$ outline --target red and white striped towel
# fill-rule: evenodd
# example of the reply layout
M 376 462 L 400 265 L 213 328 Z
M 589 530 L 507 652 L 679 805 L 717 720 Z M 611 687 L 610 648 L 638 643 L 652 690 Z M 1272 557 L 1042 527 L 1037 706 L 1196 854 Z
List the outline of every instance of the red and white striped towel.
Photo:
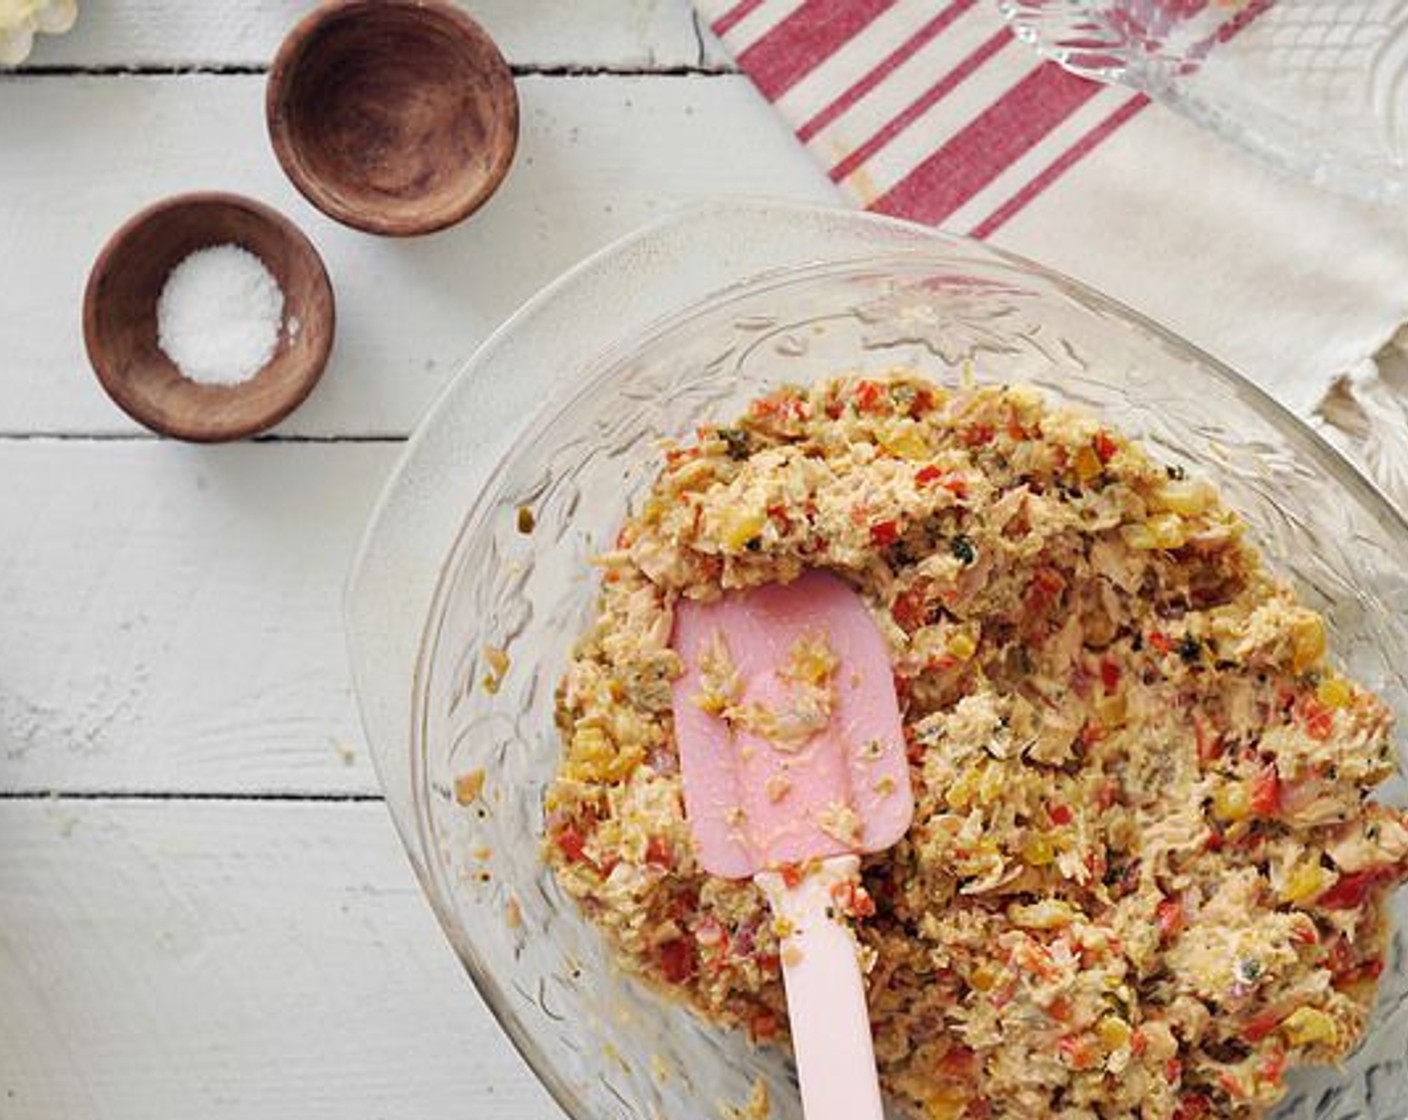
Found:
M 1016 41 L 987 0 L 716 0 L 701 4 L 726 47 L 838 185 L 864 207 L 984 238 L 997 230 L 1148 103 L 1142 95 L 1081 79 L 1037 58 L 1029 47 Z
M 1234 364 L 1304 415 L 1311 413 L 1335 376 L 1370 359 L 1408 318 L 1408 226 L 1397 212 L 1332 196 L 1267 170 L 1137 93 L 1075 77 L 1038 57 L 1006 29 L 993 0 L 694 0 L 704 20 L 845 196 L 865 208 L 988 239 L 1078 277 L 1147 313 Z M 1255 0 L 1221 28 L 1215 39 L 1259 35 L 1269 0 Z M 1148 9 L 1161 19 L 1184 19 L 1205 8 L 1208 0 L 1164 0 Z

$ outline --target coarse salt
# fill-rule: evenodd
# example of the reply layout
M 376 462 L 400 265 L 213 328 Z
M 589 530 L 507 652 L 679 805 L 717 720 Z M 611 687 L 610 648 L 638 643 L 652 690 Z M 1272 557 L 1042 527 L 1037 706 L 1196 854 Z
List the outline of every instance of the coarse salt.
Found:
M 202 384 L 235 385 L 253 378 L 274 356 L 283 315 L 284 295 L 274 277 L 258 257 L 238 245 L 224 244 L 195 251 L 183 259 L 168 275 L 157 304 L 158 345 L 186 379 Z

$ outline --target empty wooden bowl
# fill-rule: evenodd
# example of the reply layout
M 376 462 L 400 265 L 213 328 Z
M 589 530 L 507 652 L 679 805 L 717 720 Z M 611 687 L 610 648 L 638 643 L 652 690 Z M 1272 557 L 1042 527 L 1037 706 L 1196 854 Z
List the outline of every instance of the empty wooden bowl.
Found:
M 506 174 L 516 151 L 519 122 L 517 94 L 509 67 L 490 37 L 460 9 L 439 0 L 336 0 L 315 10 L 290 32 L 277 53 L 267 85 L 267 123 L 276 155 L 292 182 L 320 210 L 346 225 L 379 235 L 406 236 L 441 230 L 472 214 L 491 196 Z
M 233 194 L 202 192 L 173 197 L 136 214 L 115 233 L 101 251 L 90 274 L 84 298 L 83 331 L 90 361 L 105 391 L 132 418 L 159 433 L 194 442 L 222 442 L 250 436 L 279 422 L 307 397 L 323 372 L 331 347 L 335 323 L 334 297 L 323 263 L 311 243 L 288 219 L 261 203 Z M 260 259 L 283 290 L 283 313 L 274 355 L 251 379 L 234 385 L 204 384 L 185 378 L 158 344 L 157 303 L 171 270 L 197 249 L 235 243 Z

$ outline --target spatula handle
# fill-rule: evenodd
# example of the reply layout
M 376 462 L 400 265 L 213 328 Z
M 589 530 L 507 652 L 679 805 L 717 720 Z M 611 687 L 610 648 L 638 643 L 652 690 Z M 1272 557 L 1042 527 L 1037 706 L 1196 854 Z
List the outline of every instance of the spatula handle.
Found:
M 790 1024 L 804 1112 L 808 1120 L 882 1120 L 883 1110 L 877 1078 L 867 1005 L 854 934 L 826 911 L 836 905 L 831 888 L 854 879 L 859 868 L 858 856 L 831 857 L 791 888 L 777 872 L 761 872 L 754 878 L 767 894 L 773 910 L 790 930 L 783 939 L 782 961 Z

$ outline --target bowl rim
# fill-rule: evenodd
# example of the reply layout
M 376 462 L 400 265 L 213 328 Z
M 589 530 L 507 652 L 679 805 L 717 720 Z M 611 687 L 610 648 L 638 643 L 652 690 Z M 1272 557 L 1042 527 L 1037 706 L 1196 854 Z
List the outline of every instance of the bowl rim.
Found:
M 85 284 L 81 310 L 81 323 L 85 348 L 91 368 L 109 398 L 134 421 L 159 434 L 191 443 L 216 443 L 237 441 L 263 432 L 285 419 L 308 398 L 326 370 L 336 331 L 336 298 L 325 263 L 311 240 L 291 219 L 263 202 L 241 194 L 215 190 L 197 190 L 170 195 L 135 212 L 110 234 L 95 258 Z M 326 327 L 315 339 L 315 348 L 285 383 L 285 390 L 263 410 L 246 412 L 238 422 L 187 425 L 167 420 L 147 410 L 144 395 L 134 393 L 110 362 L 101 341 L 99 315 L 104 286 L 131 239 L 144 228 L 182 210 L 239 208 L 267 227 L 305 259 L 310 266 L 321 304 L 326 306 Z M 225 401 L 249 382 L 228 386 L 200 386 Z
M 439 232 L 461 222 L 479 210 L 500 188 L 515 159 L 521 131 L 521 110 L 512 70 L 500 47 L 484 27 L 461 8 L 445 0 L 326 0 L 299 20 L 282 39 L 271 64 L 265 86 L 265 116 L 267 132 L 278 163 L 300 194 L 319 211 L 348 227 L 379 236 L 402 238 Z M 458 198 L 454 205 L 423 218 L 352 205 L 342 200 L 304 160 L 290 128 L 288 107 L 292 75 L 304 59 L 310 42 L 330 23 L 371 10 L 383 11 L 393 8 L 414 15 L 418 20 L 439 19 L 456 29 L 461 41 L 471 43 L 485 61 L 484 71 L 498 98 L 498 116 L 505 128 L 506 141 L 494 151 L 494 159 L 480 175 L 475 189 Z
M 1154 320 L 1093 287 L 1021 255 L 960 235 L 870 215 L 855 215 L 882 225 L 909 227 L 924 235 L 910 248 L 887 246 L 865 254 L 768 269 L 744 275 L 649 321 L 583 358 L 577 365 L 578 377 L 562 377 L 556 389 L 525 417 L 516 437 L 557 415 L 596 386 L 625 352 L 643 347 L 686 320 L 746 295 L 888 262 L 942 261 L 945 250 L 974 251 L 995 263 L 1046 282 L 1088 306 L 1148 331 L 1158 341 L 1172 344 L 1228 386 L 1248 395 L 1250 404 L 1300 441 L 1312 460 L 1346 486 L 1408 546 L 1408 519 L 1369 478 L 1304 420 L 1246 376 Z M 445 895 L 425 812 L 417 807 L 408 821 L 391 812 L 417 878 L 460 963 L 500 1027 L 553 1100 L 574 1120 L 589 1120 L 594 1113 L 538 1045 L 509 999 L 509 990 L 480 957 Z M 452 588 L 461 551 L 488 511 L 488 496 L 502 479 L 513 452 L 513 444 L 483 476 L 465 508 L 448 550 L 440 561 L 431 598 L 420 627 L 411 686 L 409 738 L 401 745 L 410 764 L 412 787 L 423 786 L 424 777 L 417 748 L 424 739 L 425 700 L 446 597 Z M 379 520 L 399 488 L 402 475 L 458 385 L 506 334 L 598 261 L 610 258 L 639 236 L 689 217 L 689 211 L 661 218 L 578 263 L 526 302 L 468 358 L 424 415 L 378 499 L 355 557 L 346 592 L 349 613 L 358 573 L 372 545 Z M 828 208 L 788 203 L 779 208 L 795 212 L 824 213 Z M 382 758 L 372 750 L 379 781 L 387 787 Z

